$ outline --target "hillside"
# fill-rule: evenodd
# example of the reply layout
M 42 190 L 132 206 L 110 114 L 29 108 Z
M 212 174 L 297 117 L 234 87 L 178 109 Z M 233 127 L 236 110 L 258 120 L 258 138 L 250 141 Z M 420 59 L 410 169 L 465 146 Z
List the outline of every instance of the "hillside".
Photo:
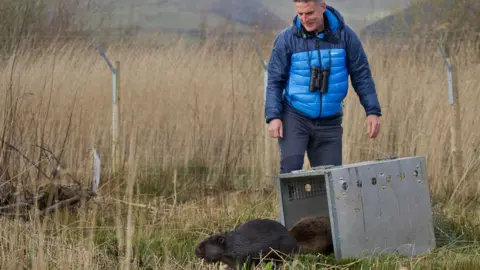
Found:
M 404 37 L 416 34 L 422 35 L 437 36 L 441 33 L 450 32 L 479 32 L 480 20 L 480 1 L 476 0 L 464 0 L 460 1 L 448 0 L 425 0 L 417 2 L 406 9 L 392 14 L 365 27 L 361 32 L 361 36 L 365 38 L 373 37 L 380 38 Z
M 203 22 L 211 32 L 216 28 L 222 26 L 229 17 L 237 25 L 236 29 L 242 31 L 248 31 L 253 29 L 277 31 L 290 25 L 295 14 L 294 3 L 290 0 L 245 0 L 241 1 L 225 0 L 139 0 L 133 1 L 121 0 L 113 1 L 101 1 L 101 17 L 97 17 L 96 23 L 101 18 L 105 21 L 103 26 L 114 28 L 135 26 L 142 32 L 150 33 L 162 30 L 178 31 L 183 32 L 198 29 Z M 339 9 L 344 16 L 347 23 L 356 29 L 360 29 L 366 24 L 389 15 L 395 10 L 405 8 L 409 1 L 405 0 L 398 1 L 390 0 L 333 0 L 326 3 Z

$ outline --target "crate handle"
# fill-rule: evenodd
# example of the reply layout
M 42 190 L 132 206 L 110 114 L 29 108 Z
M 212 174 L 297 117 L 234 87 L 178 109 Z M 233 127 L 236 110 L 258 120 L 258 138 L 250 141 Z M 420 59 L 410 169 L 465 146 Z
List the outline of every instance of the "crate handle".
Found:
M 312 170 L 322 170 L 329 169 L 335 167 L 334 165 L 322 165 L 320 166 L 312 167 Z
M 397 159 L 400 157 L 397 155 L 395 156 L 388 156 L 381 158 L 377 158 L 376 161 L 392 160 Z

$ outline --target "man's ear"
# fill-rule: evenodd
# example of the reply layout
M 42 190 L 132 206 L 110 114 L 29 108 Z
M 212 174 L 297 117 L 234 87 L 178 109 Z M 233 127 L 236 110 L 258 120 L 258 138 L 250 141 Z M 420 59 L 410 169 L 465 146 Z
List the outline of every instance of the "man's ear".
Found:
M 326 11 L 327 5 L 325 2 L 322 2 L 321 5 L 322 13 L 324 13 Z

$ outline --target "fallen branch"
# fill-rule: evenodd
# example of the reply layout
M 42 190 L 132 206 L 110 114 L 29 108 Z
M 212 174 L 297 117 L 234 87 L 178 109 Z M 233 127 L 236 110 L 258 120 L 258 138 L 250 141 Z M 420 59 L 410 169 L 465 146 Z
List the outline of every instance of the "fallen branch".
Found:
M 87 188 L 83 188 L 80 182 L 67 172 L 60 166 L 60 160 L 56 158 L 53 152 L 41 146 L 36 146 L 46 153 L 46 156 L 49 161 L 54 160 L 56 173 L 55 177 L 49 176 L 39 169 L 40 172 L 46 176 L 50 181 L 46 184 L 39 187 L 35 187 L 34 193 L 28 188 L 21 190 L 10 189 L 6 194 L 2 194 L 0 197 L 4 199 L 0 205 L 0 216 L 12 216 L 29 217 L 28 212 L 34 208 L 40 212 L 40 216 L 44 216 L 61 208 L 72 206 L 83 200 L 87 201 L 91 198 L 97 195 L 97 191 L 100 183 L 100 159 L 95 149 L 92 149 L 92 181 L 91 186 Z M 4 145 L 13 149 L 19 153 L 29 162 L 33 163 L 14 146 L 4 143 Z M 65 181 L 55 181 L 64 177 L 62 176 L 67 176 L 75 182 L 65 183 Z
M 37 208 L 40 212 L 40 216 L 44 216 L 61 208 L 74 205 L 83 200 L 87 201 L 93 197 L 98 195 L 90 190 L 79 190 L 81 189 L 67 190 L 72 187 L 56 186 L 54 187 L 44 189 L 34 198 L 29 198 L 22 202 L 18 202 L 6 205 L 0 207 L 0 216 L 28 216 L 28 211 L 32 209 L 32 207 L 37 206 Z M 56 198 L 53 205 L 49 203 L 53 196 Z M 65 198 L 65 194 L 71 197 Z M 17 208 L 20 211 L 15 212 Z
M 31 203 L 26 202 L 22 202 L 20 203 L 19 203 L 3 206 L 0 207 L 0 210 L 7 210 L 13 208 L 20 207 L 24 206 L 23 207 L 27 206 L 25 207 L 31 206 Z
M 47 208 L 43 211 L 42 215 L 46 215 L 52 212 L 61 208 L 62 207 L 69 206 L 75 204 L 79 202 L 83 199 L 87 200 L 94 196 L 96 196 L 97 195 L 92 192 L 88 191 L 85 191 L 73 197 L 59 202 Z

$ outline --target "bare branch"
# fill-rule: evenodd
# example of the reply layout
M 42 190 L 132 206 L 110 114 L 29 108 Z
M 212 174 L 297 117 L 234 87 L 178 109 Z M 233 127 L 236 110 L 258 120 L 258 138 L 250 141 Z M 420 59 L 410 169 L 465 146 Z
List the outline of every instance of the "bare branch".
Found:
M 61 170 L 62 168 L 60 161 L 54 154 L 51 150 L 47 149 L 44 147 L 40 145 L 31 145 L 38 148 L 39 148 L 43 151 L 47 153 L 48 153 L 48 155 L 44 154 L 47 158 L 53 158 L 56 163 L 56 165 L 54 171 L 58 171 L 60 167 Z M 77 185 L 82 186 L 82 184 L 73 176 L 67 171 L 64 171 L 66 175 L 70 177 Z M 52 173 L 53 175 L 53 172 Z
M 42 215 L 45 215 L 58 209 L 62 207 L 72 205 L 76 203 L 77 203 L 83 199 L 87 199 L 86 200 L 96 195 L 94 193 L 87 191 L 83 192 L 81 192 L 81 193 L 73 197 L 66 200 L 64 200 L 47 208 L 43 211 Z
M 0 139 L 1 143 L 5 145 L 11 149 L 15 151 L 22 156 L 25 160 L 36 168 L 42 175 L 48 179 L 50 179 L 50 177 L 42 170 L 41 169 L 38 165 L 31 161 L 27 156 L 14 146 L 9 143 L 5 141 Z

